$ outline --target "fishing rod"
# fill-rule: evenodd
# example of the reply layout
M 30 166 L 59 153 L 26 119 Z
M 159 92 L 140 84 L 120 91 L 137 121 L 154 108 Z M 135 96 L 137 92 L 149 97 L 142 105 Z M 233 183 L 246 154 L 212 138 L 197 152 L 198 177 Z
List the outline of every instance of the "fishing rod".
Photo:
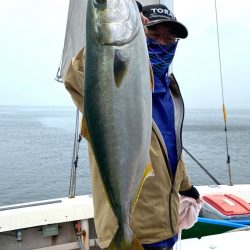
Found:
M 187 149 L 183 147 L 183 150 L 196 162 L 209 177 L 218 185 L 221 185 L 219 181 L 203 166 L 202 165 Z
M 224 90 L 222 73 L 222 69 L 221 54 L 220 42 L 219 29 L 218 19 L 217 8 L 217 0 L 215 0 L 215 14 L 216 18 L 217 36 L 218 55 L 218 56 L 220 72 L 221 94 L 222 92 L 222 107 L 224 122 L 224 128 L 225 134 L 226 146 L 227 162 L 229 179 L 229 183 L 232 187 L 233 183 L 232 182 L 231 169 L 230 162 L 229 147 L 228 143 L 227 124 L 227 117 L 225 104 L 224 97 Z

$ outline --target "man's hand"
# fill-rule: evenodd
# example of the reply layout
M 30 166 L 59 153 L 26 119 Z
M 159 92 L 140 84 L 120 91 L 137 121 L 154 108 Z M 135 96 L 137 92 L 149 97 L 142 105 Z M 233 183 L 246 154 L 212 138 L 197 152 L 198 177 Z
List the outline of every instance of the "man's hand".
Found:
M 141 15 L 141 19 L 144 29 L 145 35 L 147 35 L 148 31 L 147 27 L 145 26 L 149 21 L 149 19 L 143 15 L 142 11 L 140 14 Z
M 146 25 L 149 21 L 149 19 L 143 15 L 142 11 L 141 14 L 140 12 L 141 18 L 143 25 Z

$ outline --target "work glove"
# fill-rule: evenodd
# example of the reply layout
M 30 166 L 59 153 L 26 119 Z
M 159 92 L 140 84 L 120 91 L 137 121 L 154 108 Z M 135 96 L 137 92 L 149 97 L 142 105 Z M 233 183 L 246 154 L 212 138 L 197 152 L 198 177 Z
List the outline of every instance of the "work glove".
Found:
M 199 199 L 200 195 L 197 189 L 192 185 L 193 186 L 189 189 L 185 191 L 180 191 L 179 194 L 185 196 L 193 198 L 196 200 Z

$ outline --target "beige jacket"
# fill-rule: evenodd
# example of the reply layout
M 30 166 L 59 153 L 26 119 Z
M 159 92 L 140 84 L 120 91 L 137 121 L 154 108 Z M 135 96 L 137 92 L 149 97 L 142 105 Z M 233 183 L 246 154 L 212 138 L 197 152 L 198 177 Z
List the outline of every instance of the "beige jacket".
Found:
M 188 190 L 191 186 L 182 157 L 181 133 L 184 108 L 183 103 L 178 86 L 172 75 L 171 91 L 174 102 L 176 113 L 181 115 L 175 118 L 177 139 L 177 150 L 179 158 L 176 174 L 174 179 L 169 173 L 169 167 L 166 148 L 159 130 L 155 124 L 153 124 L 150 151 L 150 155 L 154 170 L 154 176 L 147 178 L 144 184 L 139 198 L 130 220 L 130 227 L 138 239 L 143 244 L 147 244 L 156 242 L 167 239 L 178 233 L 179 201 L 178 192 Z M 89 154 L 90 170 L 93 186 L 94 218 L 98 241 L 100 247 L 105 249 L 109 245 L 117 229 L 116 219 L 106 197 L 101 179 L 93 152 L 89 146 Z M 83 112 L 83 81 L 84 71 L 83 67 L 84 53 L 82 49 L 77 56 L 72 60 L 64 80 L 66 89 L 69 91 L 74 102 L 80 111 Z M 85 122 L 83 120 L 82 135 L 86 134 Z

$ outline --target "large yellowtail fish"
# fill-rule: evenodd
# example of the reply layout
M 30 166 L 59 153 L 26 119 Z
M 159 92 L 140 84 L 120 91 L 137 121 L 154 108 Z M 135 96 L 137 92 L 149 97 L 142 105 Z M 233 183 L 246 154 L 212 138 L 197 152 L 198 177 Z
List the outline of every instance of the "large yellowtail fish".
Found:
M 88 0 L 86 23 L 86 50 L 84 100 L 84 110 L 89 137 L 89 141 L 92 147 L 109 202 L 117 219 L 118 229 L 108 249 L 124 250 L 131 249 L 143 249 L 134 236 L 129 226 L 130 213 L 134 208 L 144 180 L 151 172 L 151 167 L 149 163 L 149 149 L 151 137 L 152 115 L 152 96 L 151 92 L 149 60 L 147 50 L 145 36 L 137 6 L 134 0 Z

